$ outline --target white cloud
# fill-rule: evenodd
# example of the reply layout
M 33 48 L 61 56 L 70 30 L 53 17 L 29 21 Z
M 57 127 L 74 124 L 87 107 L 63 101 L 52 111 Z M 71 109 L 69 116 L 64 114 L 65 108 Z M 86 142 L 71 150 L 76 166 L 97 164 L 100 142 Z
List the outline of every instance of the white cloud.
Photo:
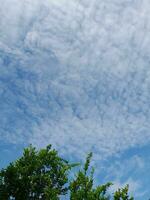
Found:
M 129 189 L 129 194 L 132 196 L 136 197 L 140 197 L 144 194 L 139 192 L 138 191 L 140 187 L 140 183 L 136 182 L 131 179 L 128 179 L 127 182 L 122 183 L 118 181 L 114 182 L 113 186 L 110 188 L 110 192 L 113 193 L 119 189 L 117 188 L 124 188 L 125 186 L 129 184 L 130 188 Z
M 2 55 L 0 72 L 1 104 L 3 108 L 1 112 L 1 117 L 3 120 L 1 126 L 1 139 L 9 138 L 15 142 L 23 141 L 32 142 L 39 146 L 52 143 L 65 154 L 83 154 L 92 149 L 95 153 L 95 158 L 98 159 L 119 153 L 137 145 L 141 145 L 149 143 L 150 118 L 149 105 L 149 76 L 150 72 L 149 67 L 149 55 L 150 51 L 149 44 L 149 14 L 150 4 L 148 0 L 138 1 L 117 0 L 69 1 L 45 1 L 35 0 L 31 1 L 23 0 L 7 0 L 0 9 L 1 16 L 0 21 L 0 54 Z
M 142 176 L 143 176 L 143 172 L 146 168 L 146 164 L 147 160 L 137 155 L 133 155 L 135 156 L 128 156 L 128 158 L 121 159 L 113 162 L 109 162 L 109 166 L 105 166 L 104 170 L 106 175 L 104 179 L 106 182 L 111 180 L 113 184 L 111 188 L 110 189 L 111 194 L 119 188 L 122 188 L 126 186 L 128 183 L 129 187 L 129 193 L 137 199 L 139 198 L 139 199 L 145 195 L 147 191 L 147 188 L 143 185 L 143 181 Z

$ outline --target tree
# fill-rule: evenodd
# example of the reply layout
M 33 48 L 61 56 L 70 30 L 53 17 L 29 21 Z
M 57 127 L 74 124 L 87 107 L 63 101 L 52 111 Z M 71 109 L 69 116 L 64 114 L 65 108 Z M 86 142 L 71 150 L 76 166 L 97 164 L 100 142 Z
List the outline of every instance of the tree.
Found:
M 73 200 L 133 200 L 133 197 L 129 197 L 128 191 L 129 187 L 127 186 L 121 189 L 118 189 L 112 196 L 108 190 L 112 183 L 109 182 L 103 185 L 99 185 L 94 187 L 94 177 L 93 179 L 94 172 L 94 168 L 90 168 L 90 162 L 92 157 L 92 153 L 88 154 L 86 161 L 83 167 L 79 170 L 74 178 L 69 182 L 69 171 L 79 164 L 71 164 L 67 161 L 61 158 L 56 150 L 52 149 L 50 145 L 45 148 L 38 151 L 31 145 L 29 147 L 24 149 L 23 156 L 14 162 L 10 163 L 6 169 L 0 170 L 0 200 L 12 200 L 10 199 L 19 200 L 59 200 L 62 196 L 67 194 L 68 199 Z
M 89 153 L 87 157 L 84 166 L 83 170 L 80 170 L 77 174 L 75 180 L 73 180 L 70 184 L 70 200 L 107 200 L 109 199 L 109 195 L 107 194 L 107 190 L 112 184 L 110 183 L 106 183 L 108 184 L 98 186 L 94 188 L 93 185 L 94 182 L 93 177 L 94 171 L 93 167 L 92 170 L 88 173 L 89 168 L 90 164 L 91 156 L 92 158 L 92 153 Z
M 114 200 L 134 200 L 134 198 L 133 197 L 129 197 L 128 191 L 129 189 L 129 185 L 126 185 L 125 187 L 121 189 L 119 188 L 114 194 Z
M 68 188 L 66 185 L 68 182 L 68 172 L 74 165 L 69 164 L 67 161 L 59 157 L 56 150 L 51 149 L 51 144 L 44 149 L 39 150 L 41 151 L 36 151 L 35 147 L 30 146 L 25 149 L 22 157 L 16 161 L 10 164 L 7 168 L 0 171 L 0 200 L 7 200 L 12 198 L 12 197 L 16 200 L 36 200 L 40 199 L 45 200 L 55 200 L 59 199 L 59 196 L 66 194 Z

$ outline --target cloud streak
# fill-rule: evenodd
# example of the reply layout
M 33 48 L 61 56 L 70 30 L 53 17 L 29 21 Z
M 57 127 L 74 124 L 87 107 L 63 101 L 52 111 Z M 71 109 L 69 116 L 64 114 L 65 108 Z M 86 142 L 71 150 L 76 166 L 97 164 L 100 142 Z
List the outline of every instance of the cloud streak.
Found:
M 89 1 L 85 0 L 77 1 L 43 1 L 12 0 L 6 0 L 4 5 L 0 9 L 0 91 L 1 123 L 0 128 L 1 136 L 1 140 L 7 140 L 16 143 L 24 142 L 27 143 L 31 142 L 39 146 L 51 143 L 58 149 L 61 149 L 62 154 L 81 155 L 91 150 L 95 152 L 95 159 L 99 160 L 117 154 L 135 146 L 149 144 L 150 117 L 149 106 L 150 93 L 149 92 L 150 75 L 149 64 L 149 45 L 150 41 L 149 32 L 150 27 L 149 20 L 149 14 L 150 3 L 146 0 L 130 1 L 132 0 L 110 0 L 101 1 L 97 0 Z

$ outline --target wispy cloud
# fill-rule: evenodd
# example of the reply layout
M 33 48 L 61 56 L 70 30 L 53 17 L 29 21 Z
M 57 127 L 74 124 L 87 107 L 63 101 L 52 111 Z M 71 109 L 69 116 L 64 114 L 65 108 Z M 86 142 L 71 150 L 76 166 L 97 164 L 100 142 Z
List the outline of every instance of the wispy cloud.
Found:
M 118 188 L 122 188 L 126 186 L 125 185 L 129 184 L 129 191 L 135 198 L 140 199 L 140 198 L 143 199 L 144 195 L 148 194 L 148 191 L 143 182 L 143 179 L 145 179 L 145 175 L 143 172 L 148 169 L 147 168 L 146 164 L 148 161 L 148 159 L 137 155 L 133 155 L 135 156 L 128 156 L 128 158 L 126 159 L 120 159 L 115 161 L 111 163 L 110 162 L 108 167 L 105 166 L 105 170 L 104 170 L 106 175 L 105 177 L 105 181 L 112 180 L 113 184 L 113 185 L 110 189 L 111 192 L 113 192 L 117 190 Z
M 146 0 L 141 1 L 121 0 L 108 0 L 102 1 L 97 0 L 89 1 L 85 0 L 79 1 L 49 1 L 6 0 L 0 10 L 1 15 L 0 22 L 0 95 L 1 122 L 0 126 L 1 140 L 6 139 L 14 143 L 23 142 L 27 143 L 31 142 L 39 146 L 51 143 L 65 154 L 74 154 L 79 155 L 91 150 L 95 152 L 95 159 L 99 159 L 122 152 L 132 147 L 149 143 L 150 118 L 149 105 L 150 94 L 149 91 L 150 75 L 149 64 L 149 45 L 150 41 L 149 32 L 150 27 L 149 20 L 149 15 L 150 3 Z

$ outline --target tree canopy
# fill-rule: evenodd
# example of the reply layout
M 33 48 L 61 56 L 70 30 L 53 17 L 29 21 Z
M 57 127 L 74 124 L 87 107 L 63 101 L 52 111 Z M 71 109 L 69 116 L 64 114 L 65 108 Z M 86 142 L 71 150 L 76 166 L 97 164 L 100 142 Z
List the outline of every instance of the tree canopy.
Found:
M 93 176 L 94 172 L 94 168 L 90 168 L 90 162 L 92 157 L 92 153 L 89 153 L 86 159 L 84 166 L 75 174 L 74 178 L 69 178 L 69 173 L 71 169 L 79 164 L 71 164 L 66 160 L 65 160 L 58 155 L 58 152 L 49 145 L 45 148 L 38 151 L 31 145 L 27 148 L 25 148 L 22 157 L 15 161 L 11 163 L 4 169 L 0 170 L 0 200 L 8 200 L 12 199 L 17 200 L 57 200 L 62 199 L 66 194 L 66 198 L 72 200 L 130 200 L 134 200 L 128 193 L 129 188 L 128 185 L 123 188 L 119 189 L 113 194 L 110 193 L 108 189 L 113 184 L 109 182 L 103 185 L 99 185 L 94 188 L 94 180 Z

